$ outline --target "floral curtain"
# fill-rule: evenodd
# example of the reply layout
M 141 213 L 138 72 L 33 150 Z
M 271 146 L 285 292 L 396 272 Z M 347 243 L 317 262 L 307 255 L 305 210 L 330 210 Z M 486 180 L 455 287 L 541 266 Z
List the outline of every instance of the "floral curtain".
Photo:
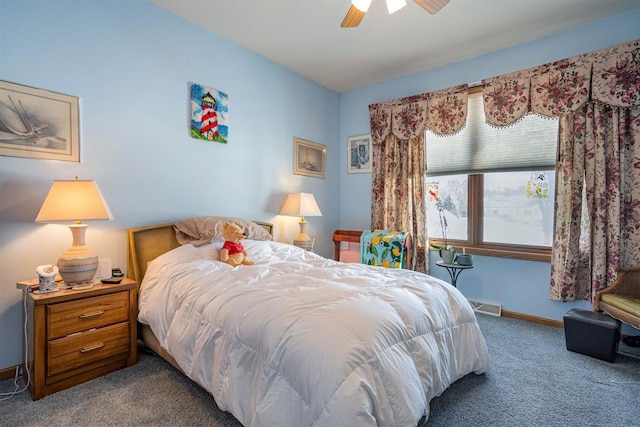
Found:
M 510 126 L 529 113 L 560 118 L 558 163 L 556 170 L 555 219 L 550 297 L 559 300 L 590 299 L 593 294 L 615 280 L 618 266 L 635 266 L 640 264 L 640 40 L 482 81 L 483 100 L 487 124 L 498 127 Z M 370 105 L 371 128 L 373 147 L 372 227 L 402 229 L 414 234 L 418 249 L 415 259 L 418 263 L 417 270 L 427 272 L 426 229 L 424 218 L 424 133 L 426 129 L 442 135 L 457 133 L 466 122 L 467 86 L 462 85 L 448 89 Z
M 466 120 L 467 84 L 455 88 L 377 104 L 370 105 L 371 130 L 373 150 L 372 161 L 372 177 L 371 228 L 376 229 L 401 230 L 413 235 L 414 243 L 413 270 L 428 273 L 428 261 L 425 201 L 424 193 L 425 149 L 424 142 L 425 130 L 429 129 L 438 134 L 446 134 L 458 132 L 464 125 Z
M 483 81 L 483 97 L 487 122 L 495 126 L 509 126 L 530 112 L 549 117 L 560 117 L 558 164 L 556 170 L 555 218 L 550 297 L 557 300 L 591 299 L 595 292 L 608 286 L 615 280 L 618 266 L 640 266 L 640 40 Z

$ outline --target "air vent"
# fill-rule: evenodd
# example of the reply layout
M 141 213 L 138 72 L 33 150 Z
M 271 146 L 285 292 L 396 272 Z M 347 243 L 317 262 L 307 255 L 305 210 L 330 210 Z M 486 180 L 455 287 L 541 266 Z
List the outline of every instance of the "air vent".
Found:
M 477 312 L 499 317 L 501 316 L 501 305 L 493 303 L 482 302 L 469 299 L 469 302 L 473 308 L 475 312 Z

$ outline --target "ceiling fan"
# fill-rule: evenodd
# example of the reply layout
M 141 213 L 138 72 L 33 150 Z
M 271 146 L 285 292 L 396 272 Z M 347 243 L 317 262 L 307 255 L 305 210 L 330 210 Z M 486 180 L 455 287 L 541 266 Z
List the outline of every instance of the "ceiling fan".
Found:
M 352 4 L 341 24 L 342 28 L 357 27 L 360 23 L 371 4 L 371 0 L 352 0 Z M 451 0 L 412 0 L 433 15 L 436 13 L 447 4 Z M 386 0 L 387 7 L 389 15 L 406 6 L 406 0 Z

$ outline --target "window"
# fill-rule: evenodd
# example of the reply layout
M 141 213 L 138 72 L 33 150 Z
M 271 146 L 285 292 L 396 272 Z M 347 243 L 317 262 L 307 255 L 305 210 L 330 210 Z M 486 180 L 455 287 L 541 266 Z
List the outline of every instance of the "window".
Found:
M 495 129 L 485 124 L 481 93 L 477 91 L 469 96 L 467 127 L 457 135 L 442 137 L 427 132 L 426 142 L 427 164 L 426 177 L 427 231 L 431 244 L 454 244 L 458 248 L 472 248 L 472 252 L 477 254 L 549 261 L 553 234 L 553 204 L 557 131 L 558 121 L 529 115 L 516 124 L 504 129 Z
M 469 239 L 468 232 L 468 176 L 466 175 L 453 175 L 427 178 L 426 183 L 427 205 L 427 230 L 430 238 L 439 238 L 443 239 L 465 241 Z
M 538 172 L 515 172 L 493 173 L 484 174 L 483 209 L 483 225 L 482 242 L 517 245 L 551 247 L 553 228 L 553 185 L 555 174 L 552 170 Z

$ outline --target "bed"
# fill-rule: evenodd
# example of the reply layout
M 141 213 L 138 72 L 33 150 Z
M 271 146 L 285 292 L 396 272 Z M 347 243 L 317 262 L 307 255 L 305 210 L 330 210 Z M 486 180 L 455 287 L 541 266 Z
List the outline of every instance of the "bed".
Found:
M 414 426 L 429 413 L 429 401 L 444 392 L 451 383 L 470 373 L 482 374 L 490 367 L 490 358 L 473 310 L 461 293 L 444 281 L 413 271 L 343 263 L 325 258 L 293 246 L 271 241 L 271 224 L 240 220 L 248 234 L 243 243 L 255 265 L 233 268 L 217 260 L 222 243 L 211 230 L 186 242 L 177 222 L 129 230 L 129 271 L 139 283 L 139 337 L 148 346 L 209 392 L 222 410 L 228 411 L 245 426 Z M 226 218 L 206 217 L 217 225 Z

